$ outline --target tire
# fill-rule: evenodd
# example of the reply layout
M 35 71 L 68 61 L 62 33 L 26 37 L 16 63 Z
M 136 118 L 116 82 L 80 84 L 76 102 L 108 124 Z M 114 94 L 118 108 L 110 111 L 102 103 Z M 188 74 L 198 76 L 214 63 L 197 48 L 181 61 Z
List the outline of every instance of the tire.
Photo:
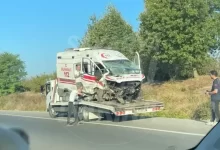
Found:
M 53 107 L 50 105 L 49 106 L 49 116 L 52 118 L 56 118 L 58 115 L 58 113 L 54 111 Z
M 80 120 L 82 120 L 86 122 L 89 122 L 90 121 L 89 116 L 89 114 L 88 107 L 82 106 L 80 107 L 79 108 L 79 116 Z

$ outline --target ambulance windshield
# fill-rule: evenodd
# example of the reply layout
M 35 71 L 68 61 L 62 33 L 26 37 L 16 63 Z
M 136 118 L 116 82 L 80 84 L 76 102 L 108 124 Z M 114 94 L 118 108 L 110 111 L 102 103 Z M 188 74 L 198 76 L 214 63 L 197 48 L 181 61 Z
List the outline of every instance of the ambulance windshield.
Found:
M 107 69 L 109 69 L 112 74 L 115 75 L 130 74 L 138 74 L 140 73 L 140 69 L 132 62 L 128 60 L 110 60 L 108 61 L 103 61 L 103 62 Z

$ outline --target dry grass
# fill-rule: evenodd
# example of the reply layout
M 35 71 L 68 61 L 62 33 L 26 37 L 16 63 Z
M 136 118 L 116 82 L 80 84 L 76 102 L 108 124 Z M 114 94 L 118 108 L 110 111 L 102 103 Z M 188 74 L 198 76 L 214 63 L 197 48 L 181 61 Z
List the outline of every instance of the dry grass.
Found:
M 191 79 L 183 81 L 179 81 L 167 82 L 162 84 L 146 85 L 143 86 L 144 94 L 145 98 L 148 99 L 158 100 L 164 102 L 165 106 L 165 110 L 157 113 L 153 113 L 149 115 L 153 115 L 166 117 L 183 118 L 204 119 L 209 117 L 209 97 L 204 94 L 205 90 L 210 88 L 212 81 L 208 76 L 202 76 L 196 79 Z M 0 109 L 5 110 L 24 110 L 31 111 L 35 110 L 40 111 L 45 111 L 45 97 L 40 94 L 33 93 L 27 92 L 28 93 L 14 94 L 4 97 L 0 97 Z
M 183 81 L 167 82 L 162 84 L 148 85 L 144 85 L 143 87 L 144 93 L 144 97 L 147 99 L 155 99 L 164 102 L 165 106 L 165 110 L 152 115 L 154 115 L 166 117 L 183 118 L 204 119 L 208 118 L 209 116 L 209 96 L 205 95 L 205 90 L 210 89 L 211 83 L 212 85 L 212 80 L 207 76 L 202 76 L 200 77 L 195 79 L 191 79 Z
M 35 93 L 27 92 L 25 93 L 13 94 L 6 96 L 0 97 L 0 109 L 3 110 L 14 110 L 31 111 L 45 111 L 45 97 L 42 95 L 38 93 L 39 94 Z

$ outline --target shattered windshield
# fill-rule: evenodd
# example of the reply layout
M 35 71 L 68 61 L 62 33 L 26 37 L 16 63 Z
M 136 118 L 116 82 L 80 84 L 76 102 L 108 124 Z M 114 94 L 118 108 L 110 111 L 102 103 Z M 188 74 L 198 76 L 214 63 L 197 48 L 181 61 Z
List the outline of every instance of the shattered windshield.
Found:
M 140 72 L 140 71 L 139 67 L 132 62 L 128 60 L 112 60 L 108 61 L 103 61 L 103 62 L 107 69 L 109 69 L 112 74 L 115 75 L 130 74 L 139 74 Z

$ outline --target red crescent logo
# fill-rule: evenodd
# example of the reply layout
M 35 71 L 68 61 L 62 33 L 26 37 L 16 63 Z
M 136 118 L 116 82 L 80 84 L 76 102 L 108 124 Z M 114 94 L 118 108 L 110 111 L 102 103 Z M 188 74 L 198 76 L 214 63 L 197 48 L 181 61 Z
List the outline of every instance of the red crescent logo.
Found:
M 102 58 L 106 58 L 106 59 L 111 56 L 108 54 L 102 53 L 101 56 Z

